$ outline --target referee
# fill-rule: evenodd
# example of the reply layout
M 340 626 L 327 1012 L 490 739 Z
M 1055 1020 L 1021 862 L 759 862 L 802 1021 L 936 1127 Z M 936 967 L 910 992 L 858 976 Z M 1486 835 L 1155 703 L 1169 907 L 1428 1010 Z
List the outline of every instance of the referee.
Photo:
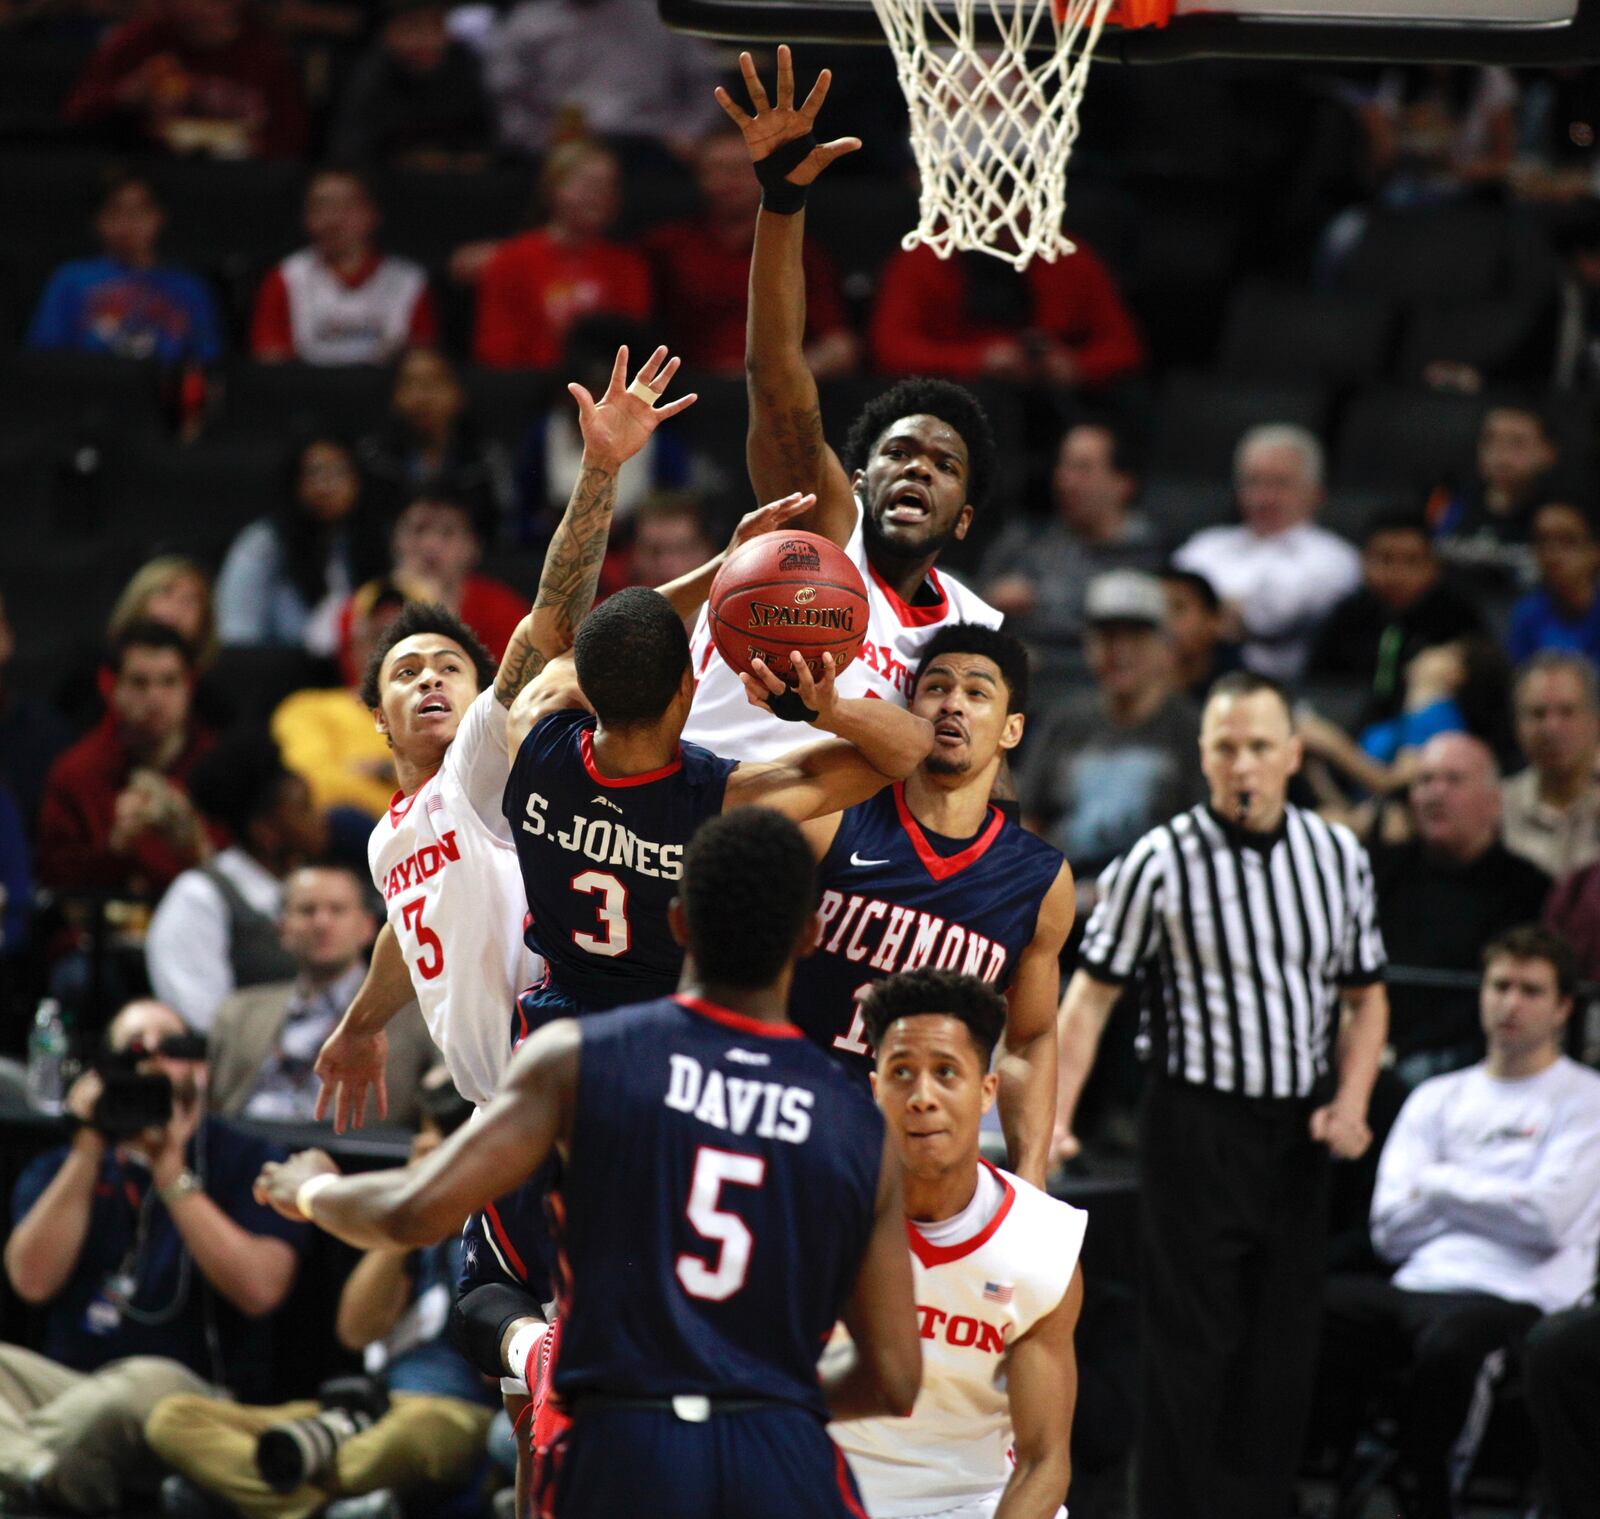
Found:
M 1055 1156 L 1076 1154 L 1072 1117 L 1106 1020 L 1128 980 L 1145 967 L 1160 990 L 1161 1013 L 1151 1019 L 1153 1077 L 1146 1084 L 1140 1137 L 1142 1318 L 1138 1512 L 1142 1519 L 1282 1519 L 1290 1512 L 1316 1360 L 1330 1157 L 1358 1158 L 1370 1143 L 1366 1109 L 1387 1033 L 1384 957 L 1367 854 L 1351 833 L 1285 802 L 1302 751 L 1282 692 L 1260 676 L 1236 672 L 1214 684 L 1204 712 L 1199 750 L 1211 800 L 1151 830 L 1107 870 L 1059 1016 L 1060 1054 Z

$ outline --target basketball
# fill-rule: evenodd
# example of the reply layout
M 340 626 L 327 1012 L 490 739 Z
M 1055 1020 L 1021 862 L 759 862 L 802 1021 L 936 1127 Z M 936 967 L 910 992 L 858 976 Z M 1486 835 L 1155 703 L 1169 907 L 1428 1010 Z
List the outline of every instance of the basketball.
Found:
M 823 654 L 832 653 L 836 672 L 842 672 L 859 652 L 868 627 L 867 592 L 860 573 L 836 544 L 811 533 L 781 531 L 767 534 L 742 546 L 727 559 L 714 579 L 709 596 L 710 627 L 718 650 L 734 671 L 754 674 L 752 661 L 759 656 L 780 679 L 795 684 L 789 653 L 797 649 L 807 661 L 814 680 L 824 678 Z

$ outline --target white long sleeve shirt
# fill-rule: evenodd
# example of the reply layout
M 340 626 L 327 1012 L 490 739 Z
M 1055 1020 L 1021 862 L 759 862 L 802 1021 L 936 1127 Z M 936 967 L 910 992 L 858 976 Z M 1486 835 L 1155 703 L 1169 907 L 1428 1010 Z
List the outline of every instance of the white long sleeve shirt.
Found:
M 1513 1081 L 1492 1078 L 1482 1064 L 1425 1081 L 1407 1100 L 1382 1152 L 1371 1212 L 1371 1236 L 1378 1253 L 1399 1265 L 1394 1284 L 1415 1291 L 1479 1291 L 1553 1312 L 1576 1303 L 1595 1281 L 1600 1240 L 1600 1075 L 1564 1057 L 1536 1076 Z

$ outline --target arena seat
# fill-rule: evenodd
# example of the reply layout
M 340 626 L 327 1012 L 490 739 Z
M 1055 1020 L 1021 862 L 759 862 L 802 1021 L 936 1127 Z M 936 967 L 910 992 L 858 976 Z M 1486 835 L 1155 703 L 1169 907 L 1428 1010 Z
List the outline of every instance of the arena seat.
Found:
M 1175 549 L 1202 528 L 1231 524 L 1237 521 L 1234 493 L 1230 485 L 1207 481 L 1157 476 L 1146 481 L 1137 501 L 1138 509 L 1151 520 L 1163 544 Z
M 519 451 L 531 423 L 548 409 L 556 398 L 569 405 L 564 378 L 541 371 L 498 370 L 463 366 L 461 372 L 475 417 L 489 435 L 515 455 Z
M 807 205 L 807 234 L 823 245 L 832 256 L 848 295 L 855 302 L 864 302 L 874 290 L 883 265 L 899 249 L 901 236 L 917 221 L 915 192 L 903 181 L 843 176 L 827 185 L 828 193 L 815 195 Z
M 112 476 L 108 517 L 114 531 L 139 555 L 162 551 L 185 552 L 213 566 L 219 564 L 232 537 L 251 520 L 270 511 L 280 502 L 285 481 L 285 444 L 278 442 L 203 442 L 186 447 L 163 441 L 134 444 L 122 455 Z
M 1181 370 L 1169 376 L 1162 388 L 1156 414 L 1151 474 L 1190 480 L 1229 481 L 1234 451 L 1244 431 L 1262 423 L 1295 423 L 1321 435 L 1328 419 L 1329 399 L 1325 388 L 1310 384 L 1261 384 Z
M 286 450 L 294 439 L 322 429 L 351 443 L 381 423 L 390 389 L 389 371 L 371 366 L 326 367 L 294 363 L 264 364 L 241 358 L 229 362 L 221 377 L 223 403 L 207 434 L 208 440 L 274 441 Z
M 22 350 L 0 355 L 0 393 L 6 396 L 8 422 L 22 433 L 37 432 L 58 438 L 86 430 L 122 435 L 156 435 L 166 430 L 161 401 L 162 370 L 153 363 L 66 351 Z
M 1542 315 L 1540 307 L 1524 299 L 1505 298 L 1453 304 L 1430 303 L 1411 310 L 1404 323 L 1395 370 L 1396 379 L 1405 384 L 1421 383 L 1427 366 L 1441 361 L 1468 364 L 1491 379 L 1519 359 L 1520 351 L 1528 344 Z
M 268 161 L 219 162 L 199 159 L 152 160 L 148 169 L 167 209 L 168 221 L 162 246 L 174 262 L 214 269 L 240 259 L 263 267 L 304 242 L 301 209 L 307 173 L 302 164 Z
M 8 239 L 43 238 L 48 240 L 75 239 L 87 248 L 92 246 L 91 221 L 105 171 L 105 155 L 71 150 L 42 150 L 11 145 L 0 155 L 0 207 L 4 207 L 4 233 Z
M 1340 287 L 1414 304 L 1479 301 L 1510 289 L 1519 278 L 1517 255 L 1527 252 L 1513 217 L 1501 208 L 1476 201 L 1424 209 L 1373 211 L 1360 237 L 1339 269 Z
M 1335 452 L 1334 478 L 1342 485 L 1425 490 L 1457 473 L 1472 457 L 1484 403 L 1475 397 L 1383 386 L 1362 393 L 1347 407 Z
M 1384 298 L 1356 292 L 1322 293 L 1263 280 L 1251 280 L 1237 287 L 1229 300 L 1216 366 L 1220 373 L 1249 380 L 1313 382 L 1335 386 L 1374 382 L 1384 375 L 1396 316 L 1392 304 Z
M 1359 545 L 1367 525 L 1379 513 L 1409 512 L 1421 515 L 1423 504 L 1420 492 L 1394 488 L 1336 485 L 1328 489 L 1316 519 L 1321 525 Z
M 504 238 L 526 228 L 535 209 L 537 186 L 536 168 L 528 166 L 465 173 L 389 170 L 374 174 L 373 189 L 384 216 L 379 236 L 385 247 L 426 263 L 443 263 L 458 245 L 480 240 Z

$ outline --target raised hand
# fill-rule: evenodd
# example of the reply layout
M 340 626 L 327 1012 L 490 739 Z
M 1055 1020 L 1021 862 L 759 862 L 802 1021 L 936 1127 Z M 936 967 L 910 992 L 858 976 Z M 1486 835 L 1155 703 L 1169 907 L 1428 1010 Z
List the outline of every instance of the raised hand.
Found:
M 731 535 L 726 553 L 730 555 L 746 543 L 775 530 L 794 518 L 810 511 L 816 502 L 816 494 L 795 492 L 751 511 L 742 517 Z
M 323 1045 L 313 1070 L 321 1082 L 314 1115 L 320 1123 L 327 1115 L 332 1100 L 335 1134 L 342 1134 L 350 1127 L 361 1128 L 365 1123 L 370 1092 L 375 1096 L 378 1119 L 386 1118 L 388 1109 L 386 1085 L 387 1037 L 385 1032 L 362 1033 L 349 1026 L 348 1016 L 336 1028 Z
M 831 70 L 823 69 L 801 106 L 794 106 L 794 77 L 791 51 L 786 44 L 777 49 L 777 104 L 771 105 L 750 52 L 740 53 L 740 67 L 755 115 L 744 111 L 720 85 L 714 92 L 719 105 L 741 131 L 753 163 L 759 163 L 783 145 L 812 133 L 818 114 L 831 85 Z M 834 160 L 862 147 L 858 137 L 843 137 L 819 144 L 785 176 L 791 183 L 802 186 L 811 184 Z
M 637 373 L 631 385 L 627 383 L 628 350 L 625 344 L 618 351 L 607 387 L 598 403 L 584 386 L 573 381 L 567 388 L 579 406 L 579 422 L 589 463 L 614 471 L 643 448 L 661 420 L 677 415 L 696 401 L 695 392 L 661 406 L 656 404 L 680 366 L 681 359 L 669 356 L 666 346 L 659 346 Z

